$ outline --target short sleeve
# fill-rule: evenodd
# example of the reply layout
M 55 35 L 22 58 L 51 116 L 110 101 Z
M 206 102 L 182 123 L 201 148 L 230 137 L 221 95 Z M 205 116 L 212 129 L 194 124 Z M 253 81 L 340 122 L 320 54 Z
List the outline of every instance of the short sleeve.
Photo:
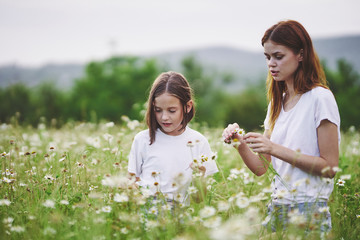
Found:
M 270 128 L 269 122 L 270 116 L 270 105 L 269 103 L 267 110 L 266 118 L 265 118 L 264 122 L 264 126 L 265 130 L 269 130 Z
M 215 155 L 212 151 L 209 143 L 207 139 L 204 137 L 202 141 L 202 143 L 201 152 L 207 156 L 208 157 L 208 161 L 204 162 L 204 165 L 206 169 L 205 176 L 208 176 L 218 172 L 218 167 L 217 169 L 216 161 L 213 159 L 212 159 Z
M 143 159 L 141 149 L 143 149 L 141 146 L 141 142 L 140 137 L 138 134 L 137 137 L 136 135 L 132 144 L 129 156 L 128 165 L 128 172 L 133 173 L 138 177 L 140 176 L 143 162 Z
M 321 88 L 321 91 L 318 92 L 318 96 L 315 105 L 315 119 L 316 129 L 320 124 L 322 120 L 328 120 L 338 126 L 339 129 L 340 125 L 340 117 L 337 104 L 334 96 L 330 90 Z

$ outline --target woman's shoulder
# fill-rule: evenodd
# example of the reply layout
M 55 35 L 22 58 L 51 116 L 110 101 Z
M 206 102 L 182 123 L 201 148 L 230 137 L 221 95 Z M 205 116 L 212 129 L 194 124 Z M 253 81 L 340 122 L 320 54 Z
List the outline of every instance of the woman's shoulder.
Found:
M 334 96 L 331 90 L 327 88 L 320 86 L 318 86 L 312 89 L 308 92 L 311 97 L 315 99 L 333 99 L 334 97 Z

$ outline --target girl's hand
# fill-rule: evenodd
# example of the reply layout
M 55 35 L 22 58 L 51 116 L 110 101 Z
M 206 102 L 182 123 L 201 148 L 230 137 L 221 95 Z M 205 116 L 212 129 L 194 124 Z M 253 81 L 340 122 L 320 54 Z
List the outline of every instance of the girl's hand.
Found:
M 203 176 L 204 176 L 206 171 L 206 167 L 202 165 L 199 165 L 201 166 L 194 164 L 193 161 L 190 165 L 190 167 L 193 171 L 197 171 L 201 173 L 202 175 Z
M 273 149 L 273 144 L 268 138 L 261 134 L 252 132 L 248 132 L 244 137 L 244 139 L 245 141 L 252 150 L 253 151 L 257 153 L 267 154 L 271 154 L 271 153 Z
M 234 124 L 229 124 L 227 128 L 224 129 L 222 136 L 224 140 L 224 142 L 230 144 L 232 140 L 236 139 L 240 144 L 244 142 L 244 138 L 243 137 L 238 131 L 240 129 L 238 124 L 236 123 L 232 123 Z

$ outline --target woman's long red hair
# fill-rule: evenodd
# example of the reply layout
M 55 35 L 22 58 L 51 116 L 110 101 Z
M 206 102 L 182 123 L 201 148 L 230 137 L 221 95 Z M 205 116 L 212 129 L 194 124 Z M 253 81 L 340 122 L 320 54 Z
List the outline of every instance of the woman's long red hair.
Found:
M 269 28 L 265 33 L 262 39 L 262 47 L 266 41 L 271 41 L 275 43 L 290 48 L 297 55 L 302 49 L 303 58 L 299 65 L 299 66 L 294 75 L 294 92 L 302 94 L 312 89 L 317 86 L 328 87 L 324 71 L 321 65 L 318 57 L 313 47 L 312 41 L 307 31 L 299 22 L 292 20 L 282 21 Z M 281 112 L 283 96 L 287 89 L 284 81 L 274 81 L 269 71 L 266 82 L 267 88 L 267 97 L 270 104 L 270 116 L 269 123 L 271 132 L 273 130 L 276 120 Z

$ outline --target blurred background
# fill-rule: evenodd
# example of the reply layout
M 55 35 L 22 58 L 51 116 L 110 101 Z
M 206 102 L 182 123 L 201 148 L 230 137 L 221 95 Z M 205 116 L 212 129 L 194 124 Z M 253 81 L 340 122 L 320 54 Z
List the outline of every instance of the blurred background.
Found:
M 195 121 L 217 127 L 236 121 L 248 131 L 261 129 L 266 112 L 267 103 L 265 93 L 266 66 L 261 43 L 262 36 L 266 29 L 281 20 L 292 19 L 301 22 L 311 35 L 316 50 L 325 69 L 330 87 L 334 93 L 340 109 L 342 130 L 346 130 L 351 126 L 360 127 L 360 2 L 356 0 L 275 0 L 271 1 L 263 0 L 244 1 L 228 0 L 217 1 L 213 0 L 134 0 L 130 1 L 120 0 L 65 0 L 61 1 L 31 0 L 0 0 L 0 123 L 14 123 L 35 126 L 41 122 L 54 127 L 59 127 L 70 121 L 89 121 L 94 122 L 107 121 L 120 122 L 123 115 L 142 121 L 149 87 L 160 72 L 172 70 L 182 72 L 195 90 L 197 114 Z

